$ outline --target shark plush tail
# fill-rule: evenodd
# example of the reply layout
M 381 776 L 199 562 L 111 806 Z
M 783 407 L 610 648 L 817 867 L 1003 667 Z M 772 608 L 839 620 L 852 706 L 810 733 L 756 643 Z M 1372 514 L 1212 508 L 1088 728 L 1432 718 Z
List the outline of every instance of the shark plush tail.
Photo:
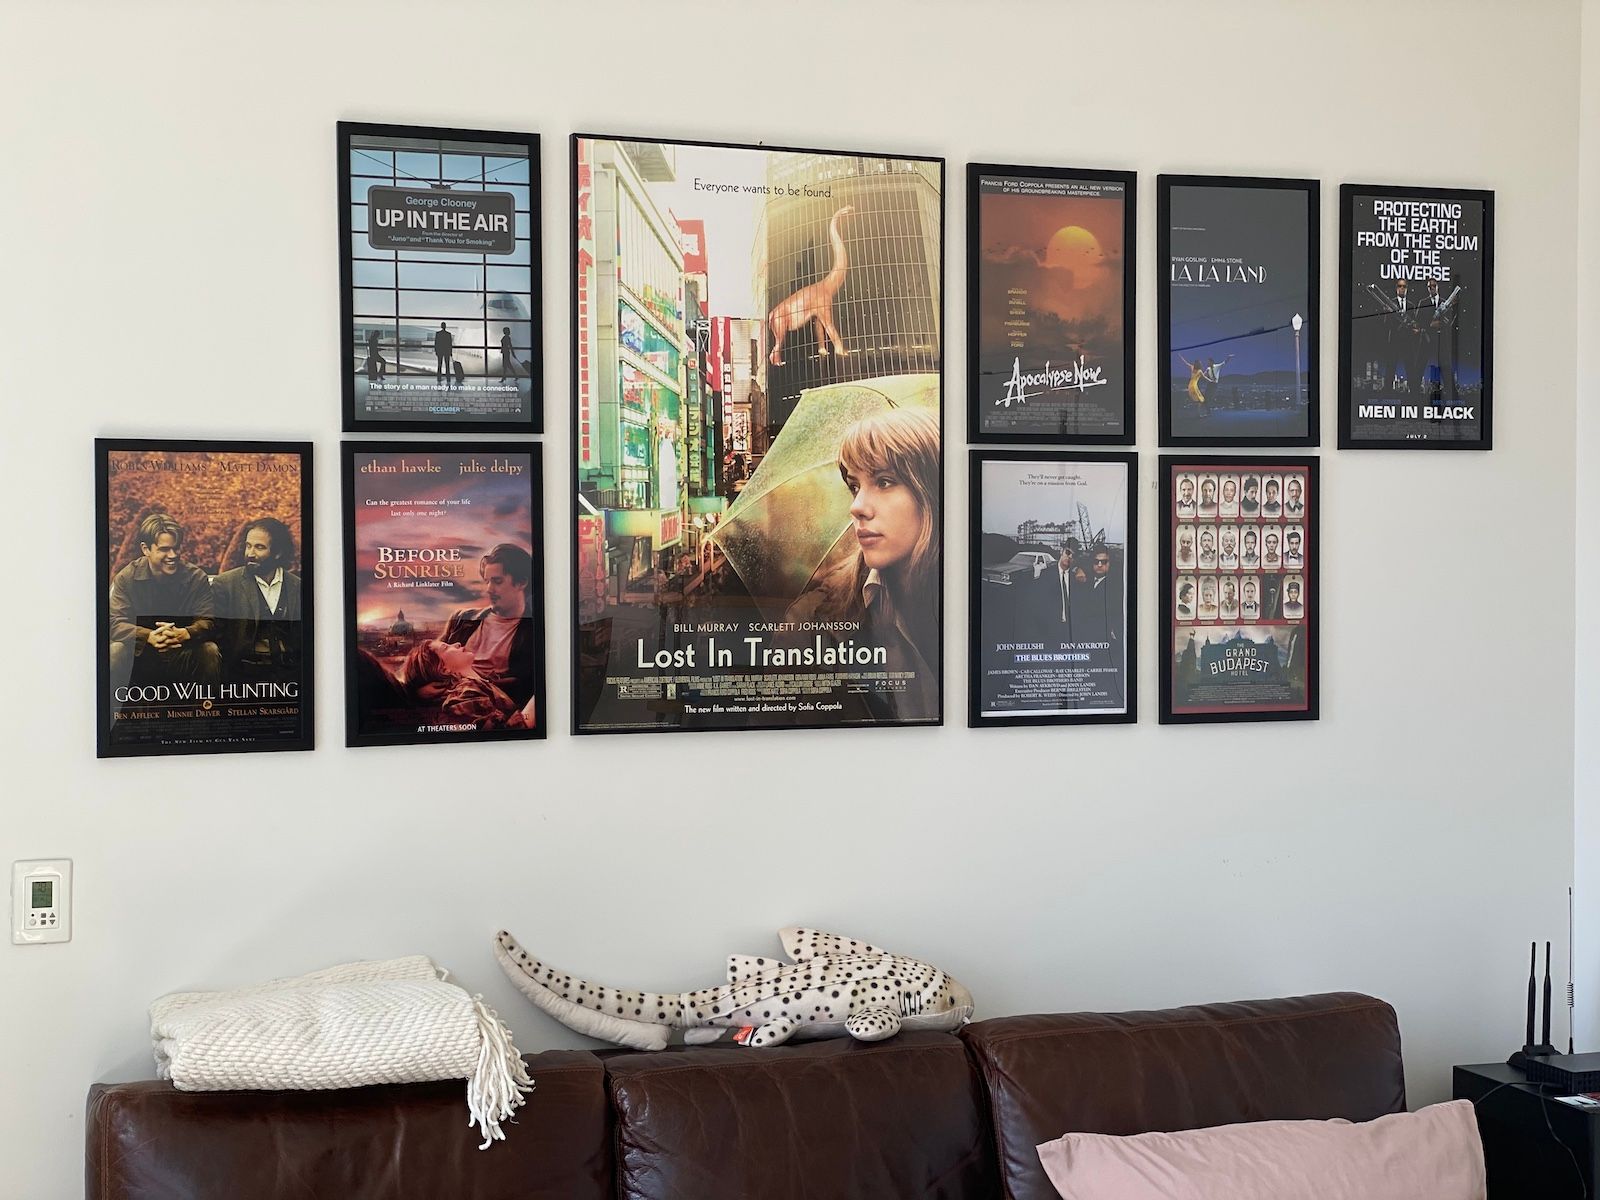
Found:
M 494 950 L 498 962 L 516 987 L 537 1007 L 566 1026 L 585 1035 L 640 1050 L 658 1050 L 666 1047 L 669 1029 L 683 1025 L 683 995 L 628 991 L 597 985 L 550 966 L 523 950 L 510 933 L 502 930 L 496 936 Z

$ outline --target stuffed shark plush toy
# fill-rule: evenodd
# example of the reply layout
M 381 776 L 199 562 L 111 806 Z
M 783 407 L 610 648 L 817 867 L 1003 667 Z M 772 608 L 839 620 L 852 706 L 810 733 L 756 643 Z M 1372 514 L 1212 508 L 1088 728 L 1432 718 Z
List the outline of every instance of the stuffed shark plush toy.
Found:
M 735 955 L 727 960 L 727 984 L 692 992 L 662 994 L 620 990 L 594 984 L 548 965 L 524 951 L 507 931 L 497 933 L 495 955 L 511 981 L 540 1009 L 578 1033 L 641 1050 L 657 1050 L 666 1046 L 670 1029 L 683 1029 L 686 1044 L 712 1043 L 730 1034 L 741 1045 L 771 1047 L 793 1039 L 848 1035 L 862 1041 L 883 1040 L 904 1029 L 954 1030 L 970 1020 L 974 1010 L 972 995 L 963 985 L 928 963 L 889 953 L 868 943 L 811 929 L 787 928 L 779 934 L 791 964 L 778 959 Z

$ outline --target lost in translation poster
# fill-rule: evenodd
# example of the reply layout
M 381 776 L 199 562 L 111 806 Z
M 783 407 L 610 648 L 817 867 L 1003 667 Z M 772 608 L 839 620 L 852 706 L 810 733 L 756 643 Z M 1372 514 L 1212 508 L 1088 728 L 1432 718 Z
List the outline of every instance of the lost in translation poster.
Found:
M 98 755 L 102 757 L 312 749 L 313 741 L 313 638 L 311 445 L 304 443 L 97 439 L 96 443 L 98 620 L 96 638 Z
M 574 139 L 574 729 L 579 733 L 937 724 L 942 718 L 942 159 L 577 135 Z
M 542 427 L 542 359 L 539 142 L 538 135 L 340 122 L 338 127 L 344 431 L 538 432 Z

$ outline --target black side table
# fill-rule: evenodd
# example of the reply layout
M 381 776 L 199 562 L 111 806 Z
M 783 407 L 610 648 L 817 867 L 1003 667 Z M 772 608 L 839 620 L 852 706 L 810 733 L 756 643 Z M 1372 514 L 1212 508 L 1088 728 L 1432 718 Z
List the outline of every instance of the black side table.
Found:
M 1553 1099 L 1562 1092 L 1557 1086 L 1528 1084 L 1522 1071 L 1501 1063 L 1453 1067 L 1453 1098 L 1474 1101 L 1485 1154 L 1489 1200 L 1600 1200 L 1595 1183 L 1600 1179 L 1600 1112 L 1579 1109 Z M 1570 1156 L 1557 1139 L 1572 1151 Z

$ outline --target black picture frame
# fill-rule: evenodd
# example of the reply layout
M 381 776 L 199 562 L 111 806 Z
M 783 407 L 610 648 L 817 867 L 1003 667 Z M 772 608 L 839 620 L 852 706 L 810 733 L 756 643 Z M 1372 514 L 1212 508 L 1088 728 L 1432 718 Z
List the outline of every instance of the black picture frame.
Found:
M 1495 228 L 1495 194 L 1493 190 L 1347 183 L 1340 186 L 1338 390 L 1338 447 L 1342 450 L 1370 449 L 1389 450 L 1487 451 L 1493 449 L 1493 340 Z M 1356 399 L 1352 357 L 1355 352 L 1355 205 L 1360 197 L 1407 200 L 1471 203 L 1482 204 L 1482 254 L 1479 271 L 1482 300 L 1478 305 L 1480 346 L 1479 436 L 1475 438 L 1432 438 L 1426 421 L 1398 427 L 1412 431 L 1404 436 L 1363 436 L 1356 432 Z
M 577 531 L 586 506 L 581 487 L 581 445 L 587 431 L 582 421 L 580 370 L 575 367 L 570 382 L 571 447 L 569 459 L 572 485 L 571 618 L 570 730 L 574 737 L 856 728 L 913 728 L 942 726 L 945 722 L 946 641 L 944 627 L 945 586 L 943 574 L 943 536 L 941 527 L 941 562 L 935 600 L 935 618 L 937 654 L 934 714 L 926 719 L 887 720 L 863 724 L 842 725 L 822 719 L 784 721 L 756 720 L 730 726 L 653 724 L 635 726 L 586 724 L 581 679 L 585 647 L 580 565 L 582 549 Z M 579 131 L 569 137 L 570 178 L 574 201 L 568 230 L 572 269 L 569 284 L 570 312 L 580 312 L 578 265 L 581 255 L 580 226 L 585 216 L 578 194 L 581 184 L 580 144 L 585 141 L 622 142 L 667 146 L 829 156 L 889 159 L 937 166 L 939 184 L 937 277 L 938 293 L 934 307 L 938 330 L 944 330 L 946 307 L 947 174 L 945 157 L 911 153 L 804 147 L 686 138 Z M 938 423 L 940 441 L 938 499 L 941 513 L 945 505 L 948 465 L 948 394 L 944 379 L 944 337 L 941 332 L 937 368 L 939 404 Z M 574 318 L 572 338 L 574 364 L 583 363 L 583 330 Z
M 1136 171 L 1056 167 L 973 162 L 967 168 L 967 328 L 968 370 L 967 426 L 969 443 L 984 445 L 1013 444 L 1043 446 L 1084 445 L 1133 445 L 1136 439 L 1137 217 L 1138 176 Z M 1117 359 L 1123 382 L 1122 430 L 1100 433 L 1031 432 L 985 428 L 982 327 L 984 258 L 984 229 L 980 187 L 985 176 L 1079 183 L 1108 183 L 1122 186 L 1122 276 L 1121 335 L 1122 352 Z
M 1139 460 L 1135 451 L 1013 450 L 975 449 L 969 451 L 969 495 L 968 724 L 971 729 L 1059 725 L 1130 724 L 1138 721 L 1138 516 Z M 1126 472 L 1125 513 L 1126 540 L 1122 550 L 1125 606 L 1122 637 L 1125 710 L 1121 712 L 1078 713 L 1068 709 L 1052 712 L 1031 711 L 1025 715 L 985 714 L 981 681 L 984 669 L 985 625 L 985 585 L 998 586 L 986 579 L 984 543 L 984 467 L 990 463 L 1121 464 Z
M 1320 459 L 1315 456 L 1259 455 L 1243 454 L 1211 455 L 1180 453 L 1159 456 L 1159 618 L 1158 637 L 1160 694 L 1159 721 L 1164 724 L 1318 720 L 1320 708 L 1320 576 L 1322 568 L 1320 520 Z M 1305 514 L 1297 517 L 1286 514 L 1272 517 L 1244 512 L 1241 494 L 1239 518 L 1230 521 L 1220 515 L 1208 519 L 1222 525 L 1288 528 L 1303 523 L 1306 547 L 1302 567 L 1277 566 L 1286 589 L 1292 574 L 1301 575 L 1306 618 L 1298 623 L 1304 634 L 1305 703 L 1297 707 L 1249 706 L 1177 709 L 1173 701 L 1178 620 L 1175 613 L 1175 595 L 1182 573 L 1191 572 L 1198 576 L 1206 570 L 1200 555 L 1192 568 L 1175 561 L 1174 535 L 1180 524 L 1206 522 L 1199 507 L 1189 521 L 1180 520 L 1175 502 L 1174 479 L 1186 472 L 1267 476 L 1306 474 Z M 1281 616 L 1228 620 L 1219 617 L 1206 624 L 1202 619 L 1189 623 L 1189 631 L 1289 624 Z M 1262 603 L 1266 601 L 1266 577 L 1275 571 L 1263 559 L 1260 567 L 1209 568 L 1218 573 L 1247 577 L 1259 571 Z M 1279 665 L 1287 671 L 1293 667 L 1294 643 L 1290 640 L 1290 662 Z M 1266 533 L 1261 534 L 1261 551 L 1264 555 Z M 1197 659 L 1204 655 L 1197 646 Z
M 96 515 L 95 537 L 97 596 L 94 657 L 96 673 L 96 757 L 108 758 L 314 750 L 315 740 L 315 614 L 313 472 L 312 443 L 222 439 L 98 438 L 94 440 Z M 214 738 L 197 738 L 157 743 L 122 743 L 112 739 L 110 650 L 106 639 L 111 625 L 111 583 L 115 573 L 112 569 L 110 455 L 116 452 L 186 455 L 215 454 L 294 457 L 298 465 L 300 629 L 300 665 L 293 698 L 298 705 L 297 732 L 267 740 L 248 740 L 235 728 Z M 262 512 L 252 495 L 225 518 L 240 535 L 254 518 L 276 515 Z M 204 710 L 225 712 L 234 701 L 225 696 L 201 697 Z M 119 545 L 126 545 L 133 525 L 127 525 Z M 179 524 L 187 526 L 191 519 L 185 514 Z M 207 720 L 233 720 L 225 715 Z M 150 723 L 159 732 L 158 718 Z M 282 698 L 274 706 L 287 707 Z
M 545 617 L 545 576 L 542 442 L 527 440 L 482 441 L 449 439 L 388 440 L 384 441 L 347 441 L 340 444 L 344 648 L 345 652 L 345 745 L 351 748 L 406 745 L 473 744 L 486 742 L 544 740 L 549 732 L 549 701 Z M 358 459 L 366 456 L 400 454 L 423 457 L 432 455 L 490 459 L 509 454 L 528 455 L 530 468 L 527 491 L 531 532 L 531 571 L 526 604 L 531 625 L 532 693 L 538 700 L 532 727 L 475 729 L 432 727 L 369 733 L 362 729 L 362 681 L 370 677 L 370 666 L 362 661 L 358 615 L 359 602 L 356 476 Z M 469 569 L 465 577 L 470 583 L 478 582 L 480 565 L 475 556 L 458 560 Z
M 1291 178 L 1162 174 L 1157 177 L 1157 402 L 1160 446 L 1164 448 L 1231 446 L 1273 448 L 1320 446 L 1320 180 Z M 1174 408 L 1176 401 L 1172 380 L 1171 362 L 1174 351 L 1172 324 L 1172 190 L 1177 187 L 1234 190 L 1299 191 L 1307 196 L 1307 210 L 1304 252 L 1306 275 L 1303 324 L 1310 330 L 1304 345 L 1297 350 L 1297 357 L 1303 357 L 1307 402 L 1304 434 L 1248 434 L 1236 430 L 1196 435 L 1174 431 Z M 1248 334 L 1273 332 L 1259 327 Z
M 343 432 L 357 434 L 394 432 L 424 435 L 438 433 L 474 435 L 489 433 L 542 434 L 545 383 L 543 342 L 544 326 L 542 273 L 541 140 L 537 133 L 339 121 L 336 130 L 340 290 L 340 365 Z M 351 162 L 352 136 L 525 147 L 528 160 L 529 223 L 528 304 L 529 341 L 526 359 L 521 361 L 530 382 L 528 417 L 513 420 L 365 417 L 358 414 L 356 357 L 354 253 L 352 228 L 353 196 Z M 407 315 L 399 311 L 401 290 L 398 275 L 394 284 L 397 322 Z M 521 316 L 490 318 L 485 299 L 483 322 L 501 319 L 522 323 Z M 488 294 L 488 268 L 507 269 L 488 262 L 481 288 Z M 486 345 L 484 369 L 487 378 L 488 364 Z M 508 293 L 509 300 L 522 294 Z

